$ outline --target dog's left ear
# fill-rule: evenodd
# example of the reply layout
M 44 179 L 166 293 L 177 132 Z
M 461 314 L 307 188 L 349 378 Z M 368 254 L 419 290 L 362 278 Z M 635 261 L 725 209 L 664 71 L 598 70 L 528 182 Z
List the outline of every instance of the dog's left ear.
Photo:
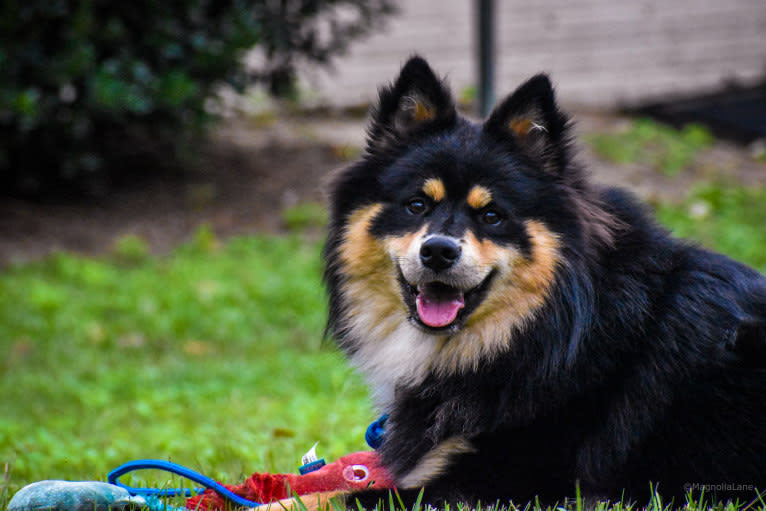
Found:
M 534 159 L 541 162 L 544 169 L 555 173 L 563 171 L 567 163 L 568 133 L 568 119 L 558 108 L 555 100 L 553 88 L 549 79 L 545 74 L 535 76 L 526 82 L 494 109 L 485 123 L 483 128 L 486 133 L 504 140 L 511 140 L 513 144 Z
M 394 140 L 402 140 L 432 130 L 443 128 L 455 122 L 456 118 L 456 110 L 450 92 L 444 83 L 438 78 L 425 60 L 418 56 L 413 56 L 405 64 L 395 82 L 391 85 L 380 89 L 378 105 L 373 109 L 371 122 L 368 132 L 368 148 L 373 149 L 384 146 Z

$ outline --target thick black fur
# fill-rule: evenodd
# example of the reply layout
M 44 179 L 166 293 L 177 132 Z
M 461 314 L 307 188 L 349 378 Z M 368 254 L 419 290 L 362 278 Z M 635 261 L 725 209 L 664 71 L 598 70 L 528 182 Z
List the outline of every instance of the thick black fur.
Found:
M 445 502 L 525 502 L 538 496 L 549 503 L 573 496 L 578 481 L 584 495 L 599 498 L 645 500 L 652 482 L 663 496 L 682 502 L 689 485 L 721 485 L 712 497 L 749 500 L 756 494 L 731 485 L 749 485 L 766 490 L 766 278 L 740 263 L 671 237 L 631 195 L 619 190 L 592 186 L 572 160 L 567 117 L 558 110 L 548 78 L 535 76 L 498 107 L 484 124 L 475 124 L 456 115 L 448 90 L 422 59 L 415 57 L 408 62 L 394 85 L 381 90 L 364 158 L 339 174 L 331 188 L 331 220 L 325 253 L 330 305 L 329 330 L 350 355 L 356 347 L 344 323 L 340 294 L 344 276 L 337 260 L 349 215 L 365 205 L 382 202 L 387 206 L 371 227 L 379 236 L 410 230 L 406 217 L 398 217 L 409 179 L 427 168 L 443 177 L 449 194 L 473 180 L 491 183 L 510 214 L 506 233 L 478 233 L 501 245 L 526 246 L 521 220 L 537 219 L 560 238 L 562 260 L 547 301 L 526 330 L 509 333 L 509 349 L 482 364 L 481 369 L 444 376 L 430 374 L 418 386 L 397 388 L 390 408 L 385 440 L 378 452 L 394 477 L 403 477 L 437 444 L 457 434 L 469 439 L 475 451 L 454 457 L 447 470 L 425 485 L 425 501 L 439 506 Z M 437 115 L 421 124 L 392 121 L 400 113 L 400 98 L 414 90 L 433 105 Z M 506 127 L 514 114 L 533 118 L 541 128 L 523 138 Z M 368 506 L 385 497 L 381 492 L 363 492 L 355 496 Z M 399 490 L 406 503 L 411 503 L 420 489 Z

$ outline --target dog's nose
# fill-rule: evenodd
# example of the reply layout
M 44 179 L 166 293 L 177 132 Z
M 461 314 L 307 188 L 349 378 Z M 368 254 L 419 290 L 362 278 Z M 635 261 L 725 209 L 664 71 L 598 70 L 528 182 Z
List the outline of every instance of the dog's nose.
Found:
M 459 259 L 461 252 L 461 247 L 451 239 L 443 236 L 430 237 L 421 247 L 420 252 L 420 258 L 423 265 L 435 271 L 441 271 L 449 268 Z

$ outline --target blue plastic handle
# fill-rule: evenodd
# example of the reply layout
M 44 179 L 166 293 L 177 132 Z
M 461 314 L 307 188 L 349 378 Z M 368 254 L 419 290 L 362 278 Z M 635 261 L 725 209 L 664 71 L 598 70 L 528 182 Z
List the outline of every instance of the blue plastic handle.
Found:
M 384 414 L 378 419 L 370 424 L 367 429 L 365 435 L 365 439 L 369 446 L 374 449 L 378 449 L 382 444 L 385 431 L 385 424 L 388 418 L 388 414 Z
M 261 504 L 240 497 L 221 484 L 209 478 L 190 469 L 169 461 L 145 459 L 128 462 L 112 470 L 107 477 L 108 482 L 126 489 L 132 495 L 169 497 L 174 496 L 192 496 L 193 492 L 197 494 L 202 493 L 206 488 L 211 489 L 226 499 L 241 506 L 254 507 Z M 171 489 L 141 488 L 131 487 L 119 482 L 118 478 L 127 473 L 145 469 L 152 469 L 161 470 L 176 474 L 202 485 L 204 488 L 188 489 Z

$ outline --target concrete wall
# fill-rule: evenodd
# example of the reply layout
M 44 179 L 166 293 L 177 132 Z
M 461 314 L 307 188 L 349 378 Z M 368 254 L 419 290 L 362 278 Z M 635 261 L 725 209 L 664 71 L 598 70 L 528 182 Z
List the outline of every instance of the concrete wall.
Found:
M 752 83 L 766 75 L 766 0 L 496 0 L 496 24 L 497 36 L 496 88 L 500 98 L 526 78 L 540 71 L 549 72 L 557 86 L 561 100 L 571 107 L 611 108 L 669 94 L 710 90 L 730 81 Z M 347 56 L 339 58 L 333 71 L 312 71 L 305 74 L 309 87 L 318 91 L 321 102 L 341 106 L 364 103 L 374 98 L 379 84 L 393 79 L 403 61 L 414 52 L 424 55 L 440 73 L 447 76 L 457 94 L 474 84 L 476 75 L 474 2 L 467 0 L 416 0 L 400 2 L 400 14 L 390 20 L 383 31 L 355 44 Z

